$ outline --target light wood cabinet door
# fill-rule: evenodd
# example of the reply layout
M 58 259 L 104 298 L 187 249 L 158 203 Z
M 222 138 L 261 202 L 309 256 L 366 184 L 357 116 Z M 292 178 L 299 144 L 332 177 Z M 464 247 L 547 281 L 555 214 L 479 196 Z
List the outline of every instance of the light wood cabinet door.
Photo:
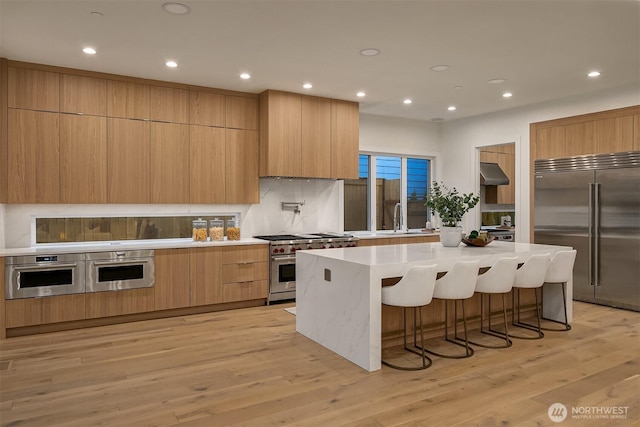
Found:
M 181 124 L 151 122 L 150 127 L 150 191 L 151 203 L 175 203 L 184 204 L 189 203 L 190 193 L 189 187 L 190 173 L 190 155 L 189 126 Z
M 327 178 L 331 177 L 331 99 L 308 96 L 303 96 L 301 101 L 301 168 L 304 177 L 321 178 Z
M 107 163 L 106 118 L 102 117 L 60 114 L 60 199 L 62 203 L 107 203 Z
M 503 204 L 515 204 L 515 155 L 511 154 L 501 153 L 499 155 L 499 164 L 509 179 L 509 185 L 502 185 L 498 186 L 498 203 Z
M 190 256 L 191 306 L 198 306 L 202 305 L 215 304 L 223 302 L 222 289 L 222 254 L 223 248 L 219 247 L 209 247 L 205 248 L 190 249 Z
M 331 100 L 331 178 L 354 179 L 358 179 L 359 136 L 359 104 L 355 102 L 344 101 L 340 100 Z
M 223 302 L 247 301 L 257 299 L 266 299 L 268 296 L 268 280 L 258 280 L 260 281 L 255 281 L 232 283 L 227 283 L 223 284 Z
M 565 147 L 565 126 L 557 126 L 541 129 L 537 129 L 536 136 L 536 146 L 535 148 L 536 152 L 535 159 L 546 159 L 567 157 L 567 153 Z
M 225 129 L 221 128 L 197 126 L 191 124 L 190 129 L 190 203 L 195 204 L 199 203 L 206 204 L 225 204 L 225 177 L 226 173 L 225 144 Z
M 149 122 L 145 121 L 115 118 L 108 118 L 107 156 L 108 192 L 108 203 L 150 203 L 150 143 Z
M 149 85 L 118 81 L 107 80 L 107 116 L 112 117 L 136 119 L 150 119 L 150 89 Z
M 244 282 L 260 280 L 268 280 L 269 276 L 269 262 L 253 262 L 255 263 L 227 264 L 223 265 L 223 283 L 229 283 Z
M 6 339 L 6 315 L 5 292 L 5 284 L 4 280 L 5 274 L 4 275 L 5 267 L 5 258 L 0 256 L 0 340 Z
M 299 177 L 303 176 L 301 166 L 301 95 L 292 93 L 273 91 L 266 91 L 261 94 L 260 105 L 261 112 L 260 119 L 260 176 L 278 176 Z
M 260 203 L 260 196 L 258 166 L 259 157 L 258 136 L 258 132 L 249 130 L 226 129 L 225 144 L 225 202 L 228 204 L 256 204 Z
M 234 129 L 257 130 L 259 129 L 258 99 L 235 96 L 226 96 L 226 114 L 225 127 Z
M 251 263 L 256 262 L 265 262 L 269 261 L 270 254 L 269 253 L 269 246 L 267 245 L 257 244 L 259 245 L 235 246 L 228 246 L 224 248 L 223 255 L 223 264 Z
M 106 80 L 97 78 L 64 74 L 60 74 L 60 111 L 70 113 L 79 113 L 88 115 L 105 116 L 107 111 Z
M 28 298 L 26 299 L 15 299 L 5 301 L 6 328 L 13 328 L 18 327 L 38 325 L 42 323 L 42 298 Z
M 575 156 L 595 153 L 596 148 L 595 131 L 594 122 L 586 122 L 568 125 L 565 126 L 565 142 L 566 146 L 563 156 Z
M 633 150 L 635 151 L 639 151 L 640 149 L 640 114 L 634 116 L 634 127 L 633 136 L 634 134 L 633 143 Z
M 119 290 L 121 291 L 86 293 L 86 318 L 90 319 L 147 312 L 154 310 L 155 304 L 154 288 L 141 288 L 141 289 Z
M 41 299 L 42 303 L 42 324 L 82 320 L 86 318 L 85 307 L 85 294 L 75 294 L 73 295 L 67 295 L 46 297 Z
M 204 92 L 190 91 L 190 107 L 189 111 L 190 117 L 189 123 L 197 125 L 221 127 L 225 127 L 225 114 L 226 100 L 224 95 Z
M 9 109 L 8 116 L 8 202 L 20 204 L 25 203 L 59 203 L 59 113 Z
M 150 91 L 150 112 L 151 120 L 164 122 L 189 124 L 189 91 L 184 89 L 180 89 L 157 86 L 151 86 Z
M 155 250 L 155 310 L 164 310 L 190 306 L 190 260 L 189 249 L 167 249 L 167 250 Z
M 58 112 L 60 107 L 59 102 L 60 91 L 59 86 L 59 74 L 57 73 L 26 69 L 10 67 L 8 67 L 8 108 L 14 108 Z
M 594 152 L 597 154 L 632 151 L 634 146 L 634 117 L 631 115 L 626 116 L 600 120 L 595 121 L 596 144 Z

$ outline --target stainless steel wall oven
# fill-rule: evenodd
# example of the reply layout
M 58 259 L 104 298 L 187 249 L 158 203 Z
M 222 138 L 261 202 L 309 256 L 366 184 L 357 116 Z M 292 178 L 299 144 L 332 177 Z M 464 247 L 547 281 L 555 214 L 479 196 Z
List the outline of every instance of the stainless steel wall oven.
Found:
M 86 288 L 87 292 L 114 291 L 118 290 L 151 287 L 155 284 L 154 250 L 140 250 L 138 251 L 122 251 L 91 253 L 87 254 L 87 277 Z
M 37 255 L 6 257 L 5 262 L 5 277 L 6 281 L 5 292 L 6 299 L 14 299 L 40 297 L 81 293 L 85 293 L 85 254 L 60 254 L 58 255 Z

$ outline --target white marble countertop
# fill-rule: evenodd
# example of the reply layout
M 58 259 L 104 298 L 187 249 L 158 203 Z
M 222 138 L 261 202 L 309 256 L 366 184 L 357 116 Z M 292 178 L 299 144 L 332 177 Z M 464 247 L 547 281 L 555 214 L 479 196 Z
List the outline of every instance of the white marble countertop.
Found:
M 359 239 L 368 239 L 391 238 L 414 237 L 439 236 L 439 231 L 434 230 L 430 231 L 422 231 L 416 230 L 399 232 L 395 232 L 391 230 L 383 230 L 379 231 L 369 231 L 347 232 L 347 234 L 350 234 Z
M 13 248 L 6 248 L 0 249 L 0 257 L 42 254 L 77 253 L 98 252 L 104 252 L 118 250 L 172 249 L 187 248 L 197 248 L 215 246 L 226 246 L 249 245 L 263 244 L 268 245 L 268 241 L 252 238 L 245 238 L 238 240 L 228 241 L 195 242 L 190 239 L 166 239 L 155 241 L 151 240 L 147 241 L 133 241 L 111 242 L 94 242 L 82 244 L 60 244 L 42 245 L 35 247 Z

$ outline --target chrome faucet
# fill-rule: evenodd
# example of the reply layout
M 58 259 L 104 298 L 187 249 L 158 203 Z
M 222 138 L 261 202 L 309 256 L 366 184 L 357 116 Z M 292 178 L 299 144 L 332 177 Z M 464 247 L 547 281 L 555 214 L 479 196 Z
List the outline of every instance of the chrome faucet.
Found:
M 397 231 L 402 231 L 403 229 L 402 209 L 402 205 L 399 201 L 394 207 L 393 218 L 394 232 Z

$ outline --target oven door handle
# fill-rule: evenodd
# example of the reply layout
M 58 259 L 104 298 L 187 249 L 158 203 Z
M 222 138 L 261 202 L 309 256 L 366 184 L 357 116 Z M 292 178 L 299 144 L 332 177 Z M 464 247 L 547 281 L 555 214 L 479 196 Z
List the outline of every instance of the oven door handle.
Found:
M 92 263 L 95 267 L 112 266 L 123 266 L 128 265 L 145 264 L 149 262 L 149 260 L 123 260 L 121 261 L 106 261 L 102 262 L 96 261 L 92 261 Z
M 289 262 L 297 260 L 295 256 L 286 256 L 284 257 L 272 257 L 272 262 L 275 262 L 279 263 L 284 262 Z
M 65 268 L 74 268 L 79 265 L 76 263 L 72 263 L 68 264 L 58 264 L 46 265 L 23 266 L 15 267 L 15 271 L 19 273 L 22 271 L 35 271 L 33 270 L 48 271 L 57 270 Z

